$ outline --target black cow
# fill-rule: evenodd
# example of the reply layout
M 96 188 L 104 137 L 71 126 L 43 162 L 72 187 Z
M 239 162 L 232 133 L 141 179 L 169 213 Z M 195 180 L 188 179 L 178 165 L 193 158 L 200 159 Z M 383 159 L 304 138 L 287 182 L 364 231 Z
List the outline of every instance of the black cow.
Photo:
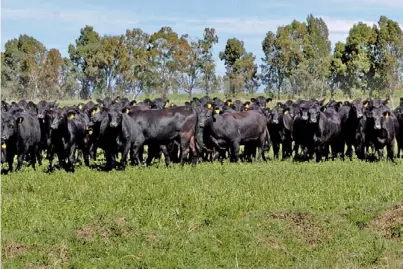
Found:
M 14 156 L 17 155 L 18 161 L 16 171 L 21 169 L 26 156 L 29 154 L 30 163 L 35 170 L 36 159 L 41 166 L 41 158 L 38 153 L 38 147 L 41 137 L 39 121 L 31 112 L 18 112 L 15 114 L 2 115 L 2 147 L 5 151 L 4 154 L 9 165 L 9 171 L 12 171 L 12 165 Z
M 269 138 L 266 119 L 264 115 L 256 111 L 240 112 L 221 115 L 215 114 L 213 109 L 209 109 L 207 106 L 201 110 L 198 116 L 198 123 L 197 138 L 198 142 L 205 147 L 205 143 L 204 138 L 207 136 L 218 150 L 224 150 L 229 147 L 231 155 L 231 162 L 237 162 L 239 158 L 239 153 L 240 145 L 243 145 L 253 147 L 258 147 L 263 160 L 266 161 L 264 154 L 264 149 L 265 143 Z
M 56 109 L 53 113 L 53 120 L 51 124 L 51 131 L 50 135 L 51 139 L 51 144 L 48 155 L 49 159 L 49 166 L 48 171 L 50 172 L 54 170 L 53 163 L 54 154 L 58 154 L 59 165 L 65 168 L 66 171 L 74 172 L 74 164 L 76 160 L 75 155 L 77 149 L 82 150 L 85 148 L 84 141 L 86 127 L 85 122 L 80 114 L 80 112 L 73 108 L 69 107 L 65 107 L 62 109 Z M 87 158 L 87 154 L 84 155 L 86 165 L 89 165 L 89 161 Z
M 396 131 L 399 127 L 398 120 L 392 111 L 387 107 L 385 102 L 374 102 L 369 104 L 367 120 L 367 127 L 369 143 L 370 146 L 374 147 L 374 148 L 378 154 L 378 160 L 381 160 L 383 157 L 383 150 L 385 146 L 387 150 L 387 156 L 388 160 L 394 162 L 394 147 L 396 135 Z
M 329 149 L 331 145 L 332 153 L 332 157 L 333 161 L 337 156 L 337 153 L 341 153 L 343 158 L 344 145 L 341 134 L 341 123 L 340 118 L 337 112 L 332 108 L 320 107 L 315 104 L 310 107 L 309 112 L 309 123 L 311 126 L 315 126 L 315 130 L 313 139 L 314 143 L 316 158 L 317 163 L 322 160 L 322 156 L 324 156 L 326 160 L 328 159 Z
M 195 166 L 197 159 L 197 155 L 194 138 L 197 119 L 197 115 L 195 111 L 186 107 L 177 107 L 175 108 L 160 110 L 131 111 L 127 114 L 134 120 L 134 131 L 133 154 L 139 164 L 139 151 L 143 145 L 167 145 L 176 140 L 180 144 L 181 165 L 184 165 L 185 158 L 190 151 L 193 157 L 192 160 L 192 165 Z
M 400 106 L 395 109 L 394 112 L 395 115 L 397 119 L 399 127 L 396 133 L 397 149 L 397 158 L 400 158 L 400 152 L 403 151 L 403 98 L 400 98 Z
M 278 105 L 271 110 L 268 119 L 268 129 L 270 134 L 270 138 L 273 146 L 274 158 L 278 158 L 280 145 L 282 146 L 282 160 L 286 159 L 292 155 L 292 122 L 293 120 L 290 114 L 290 109 L 286 106 L 282 105 Z

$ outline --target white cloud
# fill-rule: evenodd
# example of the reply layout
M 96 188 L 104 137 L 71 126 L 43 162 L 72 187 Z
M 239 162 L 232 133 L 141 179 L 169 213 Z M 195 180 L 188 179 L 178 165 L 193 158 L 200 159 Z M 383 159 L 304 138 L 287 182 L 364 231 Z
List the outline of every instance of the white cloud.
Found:
M 332 0 L 333 3 L 352 4 L 363 6 L 378 7 L 392 7 L 396 8 L 403 7 L 403 1 L 401 0 L 381 0 L 383 1 L 377 0 Z

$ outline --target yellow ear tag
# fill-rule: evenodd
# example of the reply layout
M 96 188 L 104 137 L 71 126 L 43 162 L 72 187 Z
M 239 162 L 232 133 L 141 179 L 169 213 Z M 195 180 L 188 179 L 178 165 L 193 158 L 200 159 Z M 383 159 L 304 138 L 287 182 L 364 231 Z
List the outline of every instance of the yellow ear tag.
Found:
M 210 109 L 211 109 L 212 105 L 209 103 L 208 105 L 207 103 L 207 108 Z
M 6 149 L 6 144 L 4 142 L 1 146 L 2 149 Z
M 386 118 L 390 118 L 388 117 L 390 116 L 388 112 L 385 116 Z
M 90 130 L 88 132 L 91 136 L 93 132 L 93 130 Z
M 216 114 L 219 114 L 221 112 L 219 111 L 221 110 L 217 109 L 215 110 Z
M 82 109 L 82 105 L 80 105 L 77 107 L 81 110 Z
M 248 108 L 249 108 L 249 104 L 246 104 L 245 107 Z
M 124 110 L 125 115 L 126 114 L 130 111 L 126 108 L 125 110 Z
M 365 103 L 364 106 L 365 108 L 368 107 L 368 103 Z
M 70 114 L 68 118 L 69 119 L 74 119 L 75 115 L 74 117 L 74 114 Z
M 284 113 L 284 114 L 288 114 L 289 113 L 287 109 Z
M 228 102 L 228 106 L 231 106 L 232 103 L 230 102 Z
M 95 115 L 96 114 L 96 110 L 92 110 L 91 115 Z

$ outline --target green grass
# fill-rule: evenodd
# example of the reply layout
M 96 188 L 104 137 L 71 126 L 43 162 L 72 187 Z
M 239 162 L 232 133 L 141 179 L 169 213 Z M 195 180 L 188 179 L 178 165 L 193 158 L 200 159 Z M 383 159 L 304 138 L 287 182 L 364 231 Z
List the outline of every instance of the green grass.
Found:
M 327 268 L 403 268 L 403 207 L 390 208 L 403 203 L 403 165 L 400 159 L 397 166 L 387 162 L 366 163 L 356 161 L 331 161 L 324 163 L 298 163 L 276 161 L 250 164 L 200 164 L 195 168 L 174 166 L 167 169 L 163 167 L 139 168 L 129 167 L 126 172 L 115 171 L 108 173 L 94 171 L 84 167 L 78 168 L 73 175 L 59 170 L 50 175 L 42 173 L 46 166 L 41 167 L 35 172 L 30 168 L 24 167 L 22 172 L 2 176 L 2 262 L 5 268 L 237 268 Z

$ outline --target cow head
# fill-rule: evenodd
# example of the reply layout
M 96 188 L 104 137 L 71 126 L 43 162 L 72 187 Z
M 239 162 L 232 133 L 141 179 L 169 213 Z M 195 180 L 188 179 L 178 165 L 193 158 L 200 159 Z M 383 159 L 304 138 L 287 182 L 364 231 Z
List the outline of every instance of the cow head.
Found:
M 351 109 L 354 115 L 357 119 L 361 119 L 364 116 L 363 111 L 364 107 L 363 106 L 363 102 L 359 99 L 357 99 L 350 103 Z
M 391 120 L 392 112 L 388 109 L 384 107 L 375 107 L 372 109 L 373 127 L 376 130 L 387 129 L 386 124 L 387 122 Z
M 301 106 L 300 107 L 300 118 L 304 121 L 308 121 L 309 119 L 309 106 L 303 105 Z
M 68 120 L 68 117 L 66 111 L 63 109 L 57 109 L 54 114 L 54 116 L 51 125 L 51 129 L 56 130 L 60 128 L 60 126 L 66 125 Z M 69 118 L 74 118 L 75 114 L 73 117 L 70 112 Z
M 309 111 L 309 123 L 316 124 L 319 122 L 320 113 L 320 109 L 316 106 L 311 106 L 308 111 Z
M 279 107 L 274 107 L 271 111 L 270 123 L 274 125 L 278 125 L 280 122 L 280 118 L 281 114 L 283 111 L 283 109 Z
M 121 126 L 122 122 L 122 113 L 121 111 L 116 109 L 113 109 L 108 112 L 109 122 L 109 126 L 112 128 L 117 128 Z
M 198 123 L 200 128 L 204 128 L 205 126 L 209 124 L 212 119 L 213 113 L 213 104 L 209 102 L 210 103 L 205 104 L 204 106 L 201 110 L 198 115 Z
M 264 96 L 260 96 L 256 98 L 251 98 L 251 102 L 260 107 L 261 108 L 266 108 L 267 104 L 268 103 L 272 101 L 272 98 L 265 98 Z
M 13 115 L 9 114 L 4 114 L 3 116 L 2 114 L 1 133 L 1 137 L 2 143 L 7 141 L 16 134 L 17 128 L 17 124 L 16 119 Z

